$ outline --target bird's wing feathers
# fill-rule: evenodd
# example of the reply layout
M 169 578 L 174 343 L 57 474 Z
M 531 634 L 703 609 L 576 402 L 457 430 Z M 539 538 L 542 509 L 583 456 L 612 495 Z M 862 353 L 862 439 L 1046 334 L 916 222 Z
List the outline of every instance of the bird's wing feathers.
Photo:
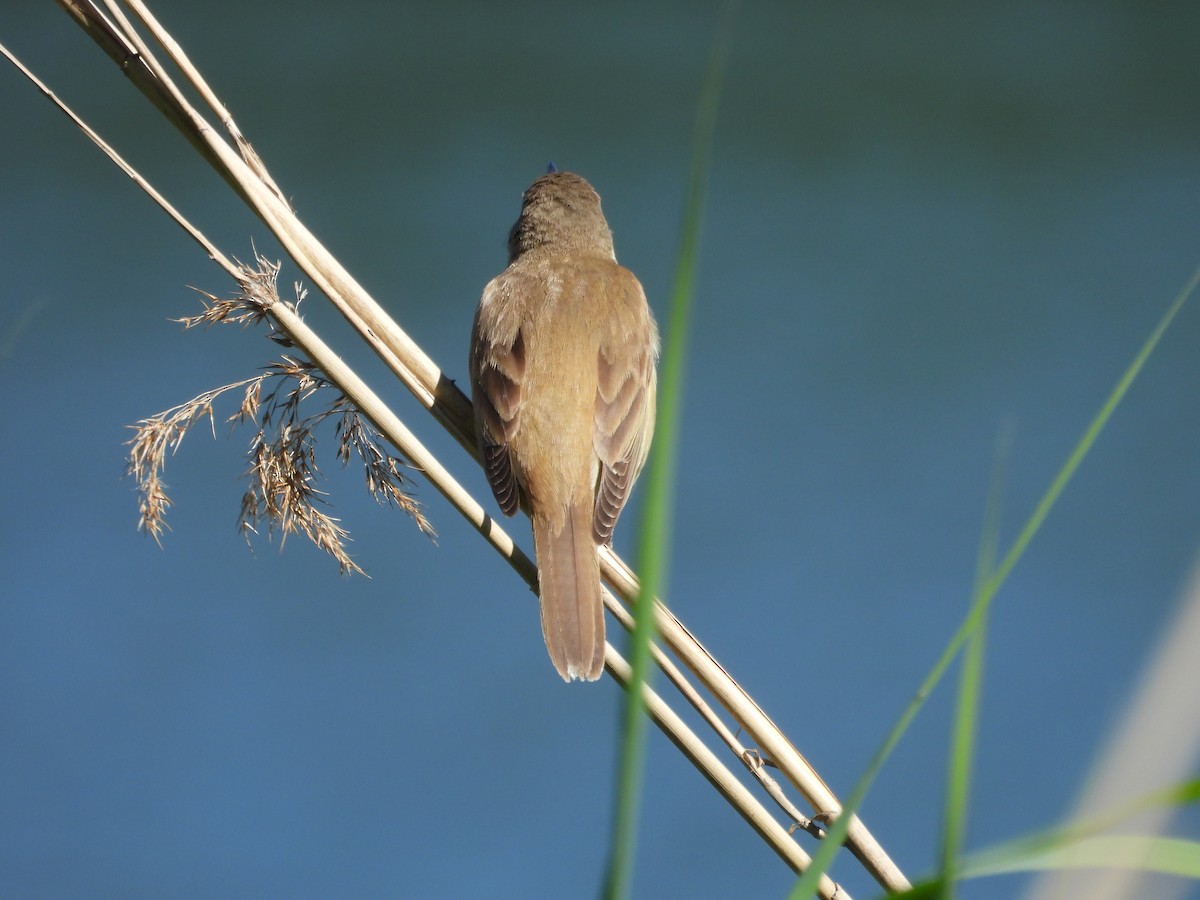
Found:
M 474 322 L 470 366 L 472 389 L 480 448 L 487 479 L 502 510 L 508 516 L 514 515 L 520 507 L 520 494 L 508 446 L 520 427 L 520 400 L 525 368 L 525 348 L 523 335 L 517 322 L 512 324 L 493 315 L 501 305 L 492 294 L 509 288 L 499 278 L 487 286 Z M 479 340 L 480 334 L 486 334 L 488 340 Z
M 618 269 L 618 276 L 610 287 L 609 327 L 603 335 L 598 352 L 598 375 L 594 417 L 594 446 L 601 463 L 592 532 L 599 543 L 608 542 L 635 480 L 644 464 L 652 436 L 655 416 L 657 333 L 649 313 L 642 288 L 633 275 L 625 269 Z

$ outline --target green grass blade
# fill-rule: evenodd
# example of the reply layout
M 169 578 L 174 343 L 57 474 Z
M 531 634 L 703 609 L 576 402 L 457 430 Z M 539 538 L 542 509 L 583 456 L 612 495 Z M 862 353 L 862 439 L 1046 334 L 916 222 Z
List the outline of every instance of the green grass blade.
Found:
M 878 772 L 965 641 L 979 626 L 992 600 L 1041 526 L 1048 514 L 1179 311 L 1200 282 L 1199 267 L 1170 305 L 1093 419 L 1042 497 L 1006 555 L 994 572 L 986 579 L 972 608 L 869 763 L 845 804 L 843 814 L 834 824 L 809 866 L 788 895 L 795 900 L 813 895 L 820 875 L 825 873 L 845 838 L 849 815 L 860 808 L 862 800 Z
M 1040 527 L 1052 507 L 1134 381 L 1174 318 L 1200 282 L 1199 268 L 1173 301 L 1089 426 L 1050 486 L 992 578 L 997 586 L 1004 581 Z
M 1200 842 L 1174 838 L 1129 834 L 1093 836 L 1074 841 L 1070 845 L 1012 856 L 1003 862 L 997 860 L 989 865 L 971 865 L 963 871 L 969 877 L 1009 873 L 1080 868 L 1107 868 L 1139 870 L 1200 880 Z
M 1060 860 L 1072 847 L 1101 836 L 1102 832 L 1148 811 L 1165 807 L 1180 807 L 1200 802 L 1200 779 L 1195 779 L 1141 796 L 1119 806 L 1105 815 L 1024 836 L 969 855 L 963 862 L 962 871 L 963 877 L 977 877 L 982 875 L 1025 870 L 1032 868 L 1052 868 L 1057 867 L 1046 864 L 1030 865 L 1036 858 Z
M 953 900 L 959 859 L 963 845 L 982 680 L 983 654 L 986 638 L 986 617 L 980 620 L 980 627 L 972 633 L 966 647 L 961 670 L 948 769 L 940 865 L 944 900 Z M 971 600 L 972 607 L 978 602 L 983 589 L 995 566 L 1001 518 L 1004 478 L 1011 440 L 1006 429 L 997 440 L 996 460 L 987 499 Z
M 965 833 L 966 815 L 974 748 L 983 665 L 983 651 L 986 638 L 986 616 L 967 642 L 963 658 L 950 758 L 941 851 L 941 873 L 946 886 L 943 896 L 946 900 L 954 900 L 958 864 Z
M 655 630 L 652 606 L 654 598 L 664 591 L 671 530 L 682 387 L 703 208 L 720 92 L 737 3 L 727 0 L 718 23 L 696 121 L 690 178 L 681 229 L 681 237 L 671 296 L 667 335 L 660 375 L 656 431 L 649 462 L 638 552 L 638 568 L 641 580 L 630 647 L 631 678 L 624 707 L 612 851 L 605 889 L 607 898 L 629 897 L 636 846 L 637 820 L 643 775 L 646 722 L 642 685 L 650 678 L 650 647 Z
M 1146 812 L 1166 806 L 1178 807 L 1200 802 L 1200 779 L 1188 781 L 1138 797 L 1099 817 L 1024 836 L 969 855 L 959 865 L 958 878 L 972 878 L 998 874 L 1083 866 L 1136 868 L 1195 878 L 1192 870 L 1196 844 L 1167 838 L 1161 846 L 1148 845 L 1147 841 L 1156 839 L 1138 835 L 1115 838 L 1120 841 L 1135 841 L 1140 849 L 1135 851 L 1113 850 L 1108 845 L 1091 843 L 1101 832 Z M 920 883 L 897 897 L 912 900 L 920 898 L 943 898 L 947 882 L 941 877 Z M 1071 847 L 1084 846 L 1077 856 L 1070 856 Z
M 961 877 L 975 877 L 1057 870 L 1082 869 L 1117 869 L 1132 870 L 1200 880 L 1200 842 L 1183 839 L 1133 834 L 1093 836 L 1074 841 L 1070 845 L 1047 848 L 1028 848 L 1022 853 L 1011 852 L 986 864 L 974 864 L 969 859 L 961 872 Z M 939 878 L 920 883 L 911 890 L 898 895 L 897 900 L 921 900 L 925 898 L 944 900 L 953 885 L 945 879 Z

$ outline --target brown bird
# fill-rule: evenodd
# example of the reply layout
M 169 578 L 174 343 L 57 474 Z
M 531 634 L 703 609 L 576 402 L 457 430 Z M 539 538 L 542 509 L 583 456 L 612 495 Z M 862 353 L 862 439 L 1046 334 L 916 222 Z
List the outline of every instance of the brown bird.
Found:
M 508 237 L 509 266 L 485 287 L 473 325 L 469 363 L 480 450 L 488 481 L 504 514 L 513 516 L 524 501 L 531 516 L 538 569 L 542 627 L 549 654 L 563 680 L 598 680 L 604 666 L 605 631 L 597 549 L 608 541 L 648 453 L 654 428 L 658 332 L 637 277 L 616 262 L 611 233 L 595 189 L 579 175 L 553 171 L 535 180 L 524 193 L 521 212 Z

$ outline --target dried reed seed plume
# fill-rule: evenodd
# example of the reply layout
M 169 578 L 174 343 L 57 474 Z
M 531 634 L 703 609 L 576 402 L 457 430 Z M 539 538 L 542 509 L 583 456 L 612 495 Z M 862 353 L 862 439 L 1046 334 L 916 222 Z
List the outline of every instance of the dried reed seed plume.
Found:
M 345 466 L 356 453 L 363 463 L 367 488 L 379 504 L 393 505 L 409 514 L 422 532 L 433 537 L 435 532 L 416 501 L 406 491 L 405 461 L 385 452 L 381 435 L 340 392 L 327 406 L 302 416 L 301 405 L 319 390 L 335 388 L 315 366 L 307 360 L 284 356 L 255 377 L 216 388 L 133 426 L 128 472 L 139 482 L 139 527 L 161 544 L 166 512 L 171 505 L 161 478 L 168 450 L 174 454 L 188 430 L 200 419 L 207 417 L 215 435 L 214 401 L 224 393 L 242 389 L 241 406 L 226 421 L 233 424 L 252 423 L 258 426 L 247 451 L 249 486 L 242 499 L 238 526 L 248 541 L 265 521 L 271 538 L 278 532 L 282 546 L 289 534 L 300 533 L 334 557 L 343 573 L 363 572 L 346 551 L 349 535 L 336 518 L 321 510 L 326 494 L 316 487 L 322 476 L 316 461 L 314 429 L 328 417 L 336 416 L 337 457 Z M 256 254 L 257 270 L 240 263 L 239 293 L 225 300 L 203 292 L 205 309 L 200 315 L 179 319 L 187 328 L 220 323 L 248 325 L 266 320 L 269 308 L 280 301 L 275 288 L 279 266 Z M 304 289 L 296 284 L 296 302 L 284 304 L 294 310 L 304 297 Z M 286 336 L 272 331 L 270 338 L 289 346 Z
M 367 488 L 379 504 L 396 507 L 411 516 L 421 531 L 433 539 L 437 532 L 422 512 L 420 506 L 403 488 L 407 477 L 401 470 L 404 461 L 387 453 L 383 448 L 382 436 L 343 395 L 336 401 L 331 412 L 340 409 L 341 415 L 335 429 L 340 439 L 337 454 L 343 465 L 348 465 L 352 451 L 358 455 L 363 465 Z
M 277 304 L 281 304 L 296 312 L 307 292 L 298 282 L 294 284 L 295 302 L 284 301 L 278 296 L 277 279 L 281 263 L 270 261 L 254 250 L 256 266 L 252 267 L 238 260 L 236 278 L 240 290 L 230 298 L 220 298 L 199 289 L 194 289 L 202 295 L 205 308 L 201 314 L 175 319 L 187 328 L 224 323 L 238 324 L 245 326 L 271 321 L 268 315 L 270 309 Z M 269 337 L 286 346 L 291 346 L 290 339 L 273 329 Z
M 161 478 L 168 452 L 176 452 L 188 430 L 200 419 L 207 418 L 215 434 L 215 422 L 211 405 L 221 394 L 260 381 L 261 377 L 231 384 L 201 394 L 184 403 L 149 418 L 143 419 L 133 426 L 136 435 L 127 443 L 130 447 L 127 473 L 139 483 L 139 530 L 145 531 L 161 545 L 161 535 L 166 528 L 165 513 L 171 505 Z
M 298 403 L 290 402 L 304 393 L 300 387 L 294 387 L 280 407 L 283 411 L 282 421 L 272 434 L 261 428 L 251 441 L 249 475 L 251 485 L 243 497 L 239 525 L 248 542 L 251 533 L 258 533 L 258 525 L 267 522 L 270 537 L 279 531 L 281 546 L 290 534 L 299 532 L 334 557 L 343 573 L 364 572 L 349 556 L 345 548 L 349 535 L 336 518 L 318 508 L 325 495 L 316 485 L 320 477 L 315 455 L 311 423 L 298 418 Z M 323 418 L 325 413 L 319 413 L 315 418 Z M 262 415 L 265 422 L 269 412 Z

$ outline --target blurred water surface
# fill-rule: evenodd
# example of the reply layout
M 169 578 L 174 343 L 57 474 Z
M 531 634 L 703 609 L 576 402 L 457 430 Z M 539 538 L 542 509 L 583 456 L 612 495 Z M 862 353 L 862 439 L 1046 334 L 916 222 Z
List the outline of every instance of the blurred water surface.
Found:
M 331 497 L 371 578 L 340 578 L 333 563 L 300 541 L 246 551 L 235 529 L 245 433 L 193 434 L 166 470 L 175 505 L 163 550 L 137 533 L 134 485 L 121 478 L 126 424 L 264 366 L 274 349 L 251 331 L 184 332 L 166 319 L 196 311 L 191 285 L 222 294 L 223 276 L 12 70 L 0 75 L 2 234 L 0 508 L 0 891 L 7 896 L 594 896 L 606 861 L 619 695 L 613 684 L 562 686 L 544 654 L 533 599 L 426 485 L 416 487 L 441 535 L 436 544 L 367 499 L 327 452 Z M 1194 4 L 1047 3 L 982 6 L 743 3 L 737 26 L 711 170 L 686 398 L 670 603 L 842 793 L 848 788 L 964 613 L 997 434 L 1012 429 L 1002 541 L 1013 535 L 1171 298 L 1199 264 L 1200 96 L 1194 67 L 1200 12 Z M 588 176 L 602 194 L 621 261 L 637 273 L 664 319 L 698 94 L 716 13 L 711 4 L 233 4 L 166 4 L 157 12 L 208 76 L 310 226 L 452 376 L 463 379 L 469 323 L 482 285 L 504 266 L 504 241 L 524 188 L 550 161 Z M 980 846 L 1060 819 L 1172 612 L 1200 539 L 1200 310 L 1194 301 L 1177 322 L 998 600 L 992 620 L 969 845 Z M 278 253 L 265 233 L 58 9 L 9 4 L 0 35 L 231 254 Z M 792 878 L 658 734 L 650 747 L 637 896 L 780 896 Z M 863 817 L 906 872 L 919 876 L 935 864 L 951 688 L 940 689 L 870 795 Z M 483 479 L 314 295 L 307 316 L 482 497 Z M 1021 883 L 1005 878 L 964 887 L 966 898 L 1013 897 Z M 848 857 L 834 872 L 857 897 L 874 893 Z M 637 514 L 630 512 L 617 540 L 628 551 Z M 1193 814 L 1176 831 L 1200 837 Z

